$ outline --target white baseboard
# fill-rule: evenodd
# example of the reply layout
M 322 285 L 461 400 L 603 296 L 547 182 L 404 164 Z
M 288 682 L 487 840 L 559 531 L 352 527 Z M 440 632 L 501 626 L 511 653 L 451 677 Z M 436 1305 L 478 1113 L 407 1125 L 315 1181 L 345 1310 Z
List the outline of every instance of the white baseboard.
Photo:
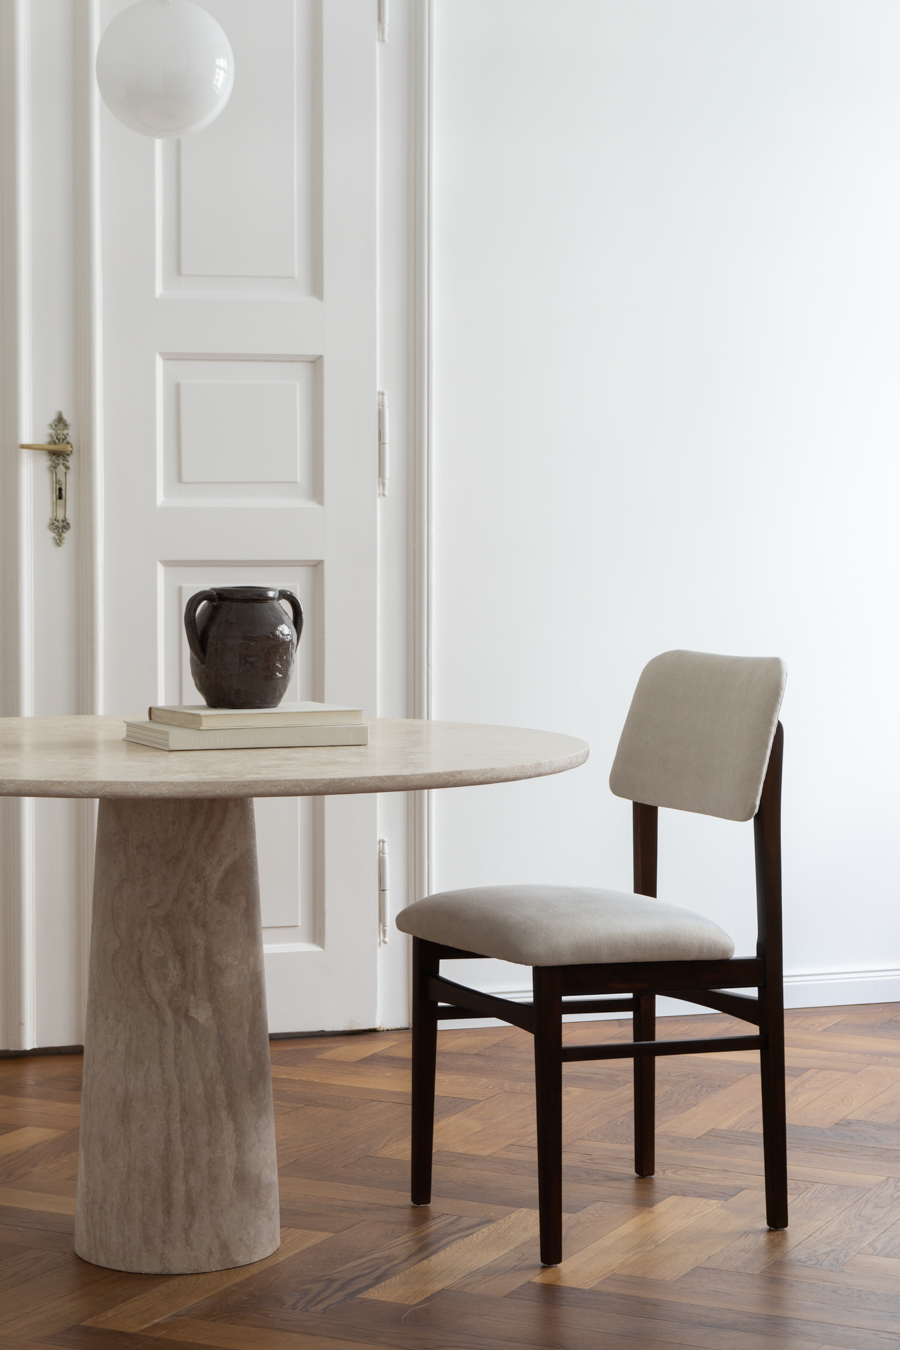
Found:
M 822 972 L 786 975 L 784 982 L 785 1008 L 793 1009 L 889 1002 L 900 1003 L 900 969 L 837 972 Z M 662 997 L 658 1000 L 657 1011 L 660 1016 L 676 1015 L 709 1014 L 710 1009 Z M 497 1019 L 486 1018 L 441 1020 L 440 1028 L 503 1026 Z M 491 988 L 486 992 L 518 1002 L 531 1002 L 531 988 L 513 988 Z M 586 1017 L 577 1015 L 563 1020 L 570 1021 L 602 1020 L 622 1016 L 615 1013 L 601 1013 Z
M 806 1008 L 889 1002 L 900 1002 L 900 969 L 889 969 L 786 975 L 785 980 L 785 1008 Z

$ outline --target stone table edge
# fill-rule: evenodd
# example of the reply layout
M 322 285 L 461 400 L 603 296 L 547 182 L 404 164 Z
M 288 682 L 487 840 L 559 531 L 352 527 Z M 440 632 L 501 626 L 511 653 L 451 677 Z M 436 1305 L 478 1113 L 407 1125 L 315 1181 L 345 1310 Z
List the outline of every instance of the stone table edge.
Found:
M 458 723 L 460 727 L 483 726 L 487 729 L 532 732 L 570 741 L 576 747 L 570 754 L 508 765 L 369 775 L 357 778 L 350 774 L 341 779 L 304 777 L 297 779 L 283 777 L 251 779 L 240 785 L 204 777 L 181 779 L 174 783 L 160 785 L 148 780 L 98 778 L 75 783 L 68 779 L 0 779 L 0 798 L 31 797 L 80 800 L 107 797 L 158 799 L 162 798 L 281 797 L 349 795 L 487 785 L 555 775 L 580 766 L 589 758 L 589 744 L 565 733 L 545 732 L 539 729 L 498 726 L 493 724 Z M 183 752 L 154 751 L 147 746 L 149 754 L 173 753 L 180 757 Z M 455 725 L 442 720 L 438 725 Z M 212 755 L 215 751 L 201 752 Z

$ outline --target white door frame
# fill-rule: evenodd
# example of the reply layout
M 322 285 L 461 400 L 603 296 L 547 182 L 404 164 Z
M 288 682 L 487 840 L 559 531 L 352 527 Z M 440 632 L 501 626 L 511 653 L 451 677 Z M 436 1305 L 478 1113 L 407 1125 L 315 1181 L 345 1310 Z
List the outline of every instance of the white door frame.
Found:
M 411 373 L 409 427 L 409 621 L 408 644 L 409 672 L 409 717 L 432 718 L 433 598 L 432 573 L 432 358 L 432 161 L 434 0 L 414 0 L 414 34 L 412 40 L 410 155 L 411 295 L 409 345 Z M 432 824 L 432 796 L 429 791 L 409 795 L 409 902 L 419 899 L 431 892 Z
M 100 420 L 100 320 L 98 133 L 99 97 L 93 70 L 98 24 L 98 0 L 79 0 L 54 39 L 56 61 L 67 64 L 69 78 L 52 111 L 72 128 L 57 212 L 46 211 L 34 166 L 59 168 L 60 155 L 43 117 L 47 19 L 29 0 L 9 0 L 0 11 L 0 179 L 3 251 L 0 261 L 0 341 L 3 367 L 0 532 L 0 625 L 6 658 L 0 679 L 3 716 L 29 716 L 41 708 L 50 670 L 58 693 L 52 711 L 93 713 L 101 709 L 102 431 Z M 5 958 L 0 966 L 1 1045 L 23 1050 L 40 1043 L 37 953 L 40 899 L 35 862 L 44 827 L 38 802 L 7 798 L 0 808 L 0 896 Z M 86 984 L 96 804 L 65 803 L 71 870 L 67 898 L 72 910 L 71 982 L 83 1007 Z M 76 444 L 78 468 L 70 498 L 79 522 L 58 551 L 44 528 L 48 514 L 47 470 L 43 458 L 17 448 L 20 442 L 47 440 L 46 422 L 54 416 L 63 402 Z M 61 651 L 53 621 L 37 623 L 35 615 L 73 614 L 76 638 Z M 60 257 L 68 261 L 66 294 L 55 291 Z

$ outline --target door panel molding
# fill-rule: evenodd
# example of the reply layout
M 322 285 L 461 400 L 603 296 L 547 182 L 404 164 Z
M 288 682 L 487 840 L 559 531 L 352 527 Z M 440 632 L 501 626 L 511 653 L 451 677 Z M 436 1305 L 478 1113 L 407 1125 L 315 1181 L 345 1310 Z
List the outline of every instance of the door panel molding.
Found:
M 157 162 L 161 227 L 158 244 L 158 295 L 224 297 L 276 294 L 289 299 L 320 294 L 322 187 L 320 168 L 322 123 L 321 10 L 320 0 L 269 0 L 266 31 L 246 0 L 206 0 L 206 8 L 222 25 L 241 54 L 242 77 L 235 85 L 230 111 L 246 123 L 237 149 L 229 139 L 227 123 L 216 121 L 201 138 L 159 142 Z M 249 210 L 256 219 L 249 229 L 245 219 L 231 237 L 208 249 L 215 224 L 224 212 L 239 213 Z M 270 45 L 265 48 L 260 40 L 264 30 Z M 272 71 L 273 58 L 281 70 Z

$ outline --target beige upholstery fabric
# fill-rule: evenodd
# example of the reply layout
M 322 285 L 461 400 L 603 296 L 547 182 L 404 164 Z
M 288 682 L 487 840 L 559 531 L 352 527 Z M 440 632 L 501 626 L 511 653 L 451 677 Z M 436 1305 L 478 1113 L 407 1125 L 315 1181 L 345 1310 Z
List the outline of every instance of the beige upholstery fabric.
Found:
M 741 821 L 750 820 L 756 813 L 784 690 L 787 668 L 779 658 L 734 657 L 673 650 L 651 660 L 642 672 L 624 727 L 609 780 L 612 793 L 634 801 Z
M 474 888 L 436 894 L 402 910 L 395 920 L 400 930 L 427 940 L 524 965 L 543 965 L 732 958 L 735 943 L 720 927 L 696 913 L 662 901 L 638 895 L 607 890 L 539 885 L 521 885 Z

